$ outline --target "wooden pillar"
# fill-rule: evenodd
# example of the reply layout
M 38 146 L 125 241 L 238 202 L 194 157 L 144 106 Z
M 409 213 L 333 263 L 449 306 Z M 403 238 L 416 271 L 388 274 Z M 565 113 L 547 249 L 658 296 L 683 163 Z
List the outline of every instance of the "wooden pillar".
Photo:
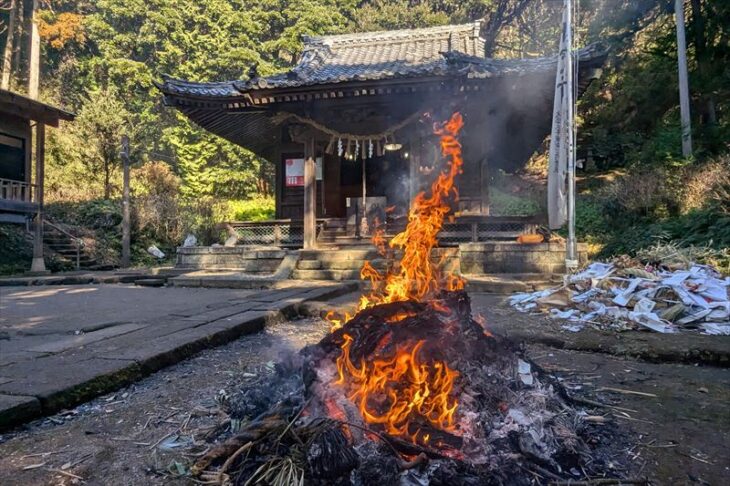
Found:
M 490 212 L 489 178 L 488 160 L 485 154 L 479 165 L 480 175 L 480 214 L 484 216 L 489 216 Z
M 282 208 L 282 195 L 285 178 L 285 168 L 283 167 L 282 152 L 282 148 L 283 139 L 281 131 L 278 132 L 275 142 L 275 148 L 273 153 L 272 162 L 274 163 L 275 171 L 275 219 L 283 219 Z
M 310 137 L 304 142 L 304 196 L 303 235 L 303 245 L 304 249 L 316 249 L 316 164 L 315 143 L 314 138 Z
M 36 153 L 35 157 L 36 167 L 36 187 L 35 200 L 37 204 L 37 209 L 35 225 L 33 256 L 31 267 L 31 272 L 38 273 L 45 273 L 46 269 L 44 261 L 43 240 L 43 217 L 44 171 L 45 141 L 45 125 L 39 122 L 36 125 Z
M 418 185 L 419 170 L 418 169 L 421 163 L 423 156 L 424 146 L 423 139 L 419 138 L 416 143 L 411 147 L 411 155 L 409 159 L 409 207 L 407 208 L 410 212 L 410 207 L 417 193 Z
M 123 135 L 121 139 L 121 155 L 123 166 L 123 187 L 122 210 L 122 254 L 120 264 L 121 268 L 129 268 L 131 261 L 131 251 L 130 244 L 131 234 L 130 201 L 130 174 L 129 139 L 127 135 Z

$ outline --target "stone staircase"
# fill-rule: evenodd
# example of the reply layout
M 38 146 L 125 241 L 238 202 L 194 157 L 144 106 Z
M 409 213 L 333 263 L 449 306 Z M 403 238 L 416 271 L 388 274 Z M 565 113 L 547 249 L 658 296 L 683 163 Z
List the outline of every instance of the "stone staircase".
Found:
M 330 248 L 344 246 L 349 246 L 368 245 L 370 242 L 369 238 L 362 239 L 354 235 L 347 227 L 347 220 L 342 217 L 337 219 L 330 219 L 326 221 L 324 227 L 317 236 L 317 243 L 320 248 Z
M 370 244 L 369 246 L 360 248 L 307 250 L 300 251 L 297 267 L 293 272 L 291 278 L 305 280 L 360 280 L 360 270 L 366 260 L 371 262 L 375 269 L 384 270 L 386 262 Z
M 97 262 L 88 252 L 84 250 L 83 243 L 69 232 L 56 224 L 44 220 L 44 228 L 43 239 L 44 245 L 50 249 L 62 259 L 77 269 L 89 269 L 95 266 Z

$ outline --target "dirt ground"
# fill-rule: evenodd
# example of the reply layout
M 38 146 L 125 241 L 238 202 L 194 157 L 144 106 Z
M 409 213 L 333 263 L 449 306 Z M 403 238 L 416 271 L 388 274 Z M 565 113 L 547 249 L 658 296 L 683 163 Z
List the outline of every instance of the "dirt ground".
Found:
M 274 325 L 259 334 L 244 337 L 226 346 L 206 351 L 191 359 L 157 373 L 134 385 L 94 400 L 75 409 L 30 424 L 22 430 L 0 436 L 0 482 L 4 485 L 80 484 L 108 485 L 193 484 L 185 475 L 189 466 L 206 447 L 203 437 L 221 421 L 219 403 L 242 386 L 266 379 L 280 355 L 317 341 L 328 331 L 328 326 L 315 318 Z M 730 484 L 730 373 L 730 369 L 687 365 L 646 363 L 604 354 L 561 350 L 540 345 L 527 345 L 526 352 L 534 361 L 560 379 L 573 395 L 609 404 L 614 407 L 592 409 L 591 414 L 605 414 L 632 435 L 633 444 L 628 451 L 642 476 L 648 477 L 653 484 Z M 515 312 L 513 320 L 531 318 Z

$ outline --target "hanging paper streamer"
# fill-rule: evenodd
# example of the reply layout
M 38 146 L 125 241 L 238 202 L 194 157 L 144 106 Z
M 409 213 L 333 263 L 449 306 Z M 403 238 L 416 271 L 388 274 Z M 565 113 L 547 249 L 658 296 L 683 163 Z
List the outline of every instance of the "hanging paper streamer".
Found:
M 371 160 L 373 156 L 373 152 L 374 148 L 372 140 L 369 140 L 368 151 L 368 158 L 371 158 Z
M 340 138 L 338 138 L 337 147 L 338 152 L 337 152 L 340 157 L 343 155 L 343 146 L 342 139 Z

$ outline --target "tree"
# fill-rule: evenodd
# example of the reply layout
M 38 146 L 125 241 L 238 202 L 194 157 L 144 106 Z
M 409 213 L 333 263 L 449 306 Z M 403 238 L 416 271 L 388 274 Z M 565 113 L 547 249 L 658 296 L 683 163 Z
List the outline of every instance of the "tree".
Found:
M 10 86 L 10 79 L 12 67 L 12 58 L 14 43 L 14 38 L 16 29 L 17 7 L 16 0 L 10 0 L 8 11 L 9 18 L 8 21 L 5 46 L 3 51 L 2 68 L 2 77 L 0 81 L 0 88 L 8 90 Z
M 119 155 L 121 134 L 126 133 L 131 136 L 132 127 L 130 123 L 131 115 L 127 110 L 123 102 L 114 88 L 107 88 L 91 92 L 86 99 L 74 122 L 68 126 L 69 136 L 67 150 L 69 154 L 81 162 L 86 168 L 89 176 L 97 179 L 101 177 L 104 199 L 110 199 L 114 187 L 113 177 L 119 169 L 120 160 Z
M 39 94 L 40 80 L 40 52 L 41 48 L 39 30 L 39 9 L 38 0 L 32 0 L 32 6 L 30 22 L 30 29 L 28 53 L 28 95 L 30 98 L 37 99 Z

